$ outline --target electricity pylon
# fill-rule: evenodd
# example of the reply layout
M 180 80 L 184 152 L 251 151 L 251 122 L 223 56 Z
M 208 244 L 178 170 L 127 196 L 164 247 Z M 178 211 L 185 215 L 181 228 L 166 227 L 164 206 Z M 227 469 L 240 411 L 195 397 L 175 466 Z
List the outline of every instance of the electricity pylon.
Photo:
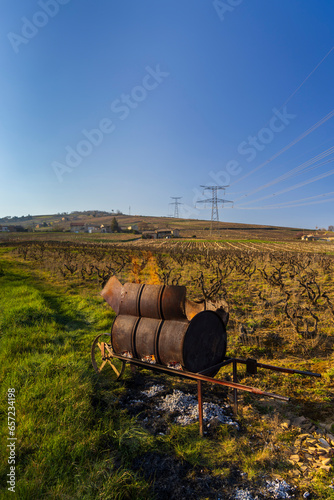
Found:
M 178 201 L 178 200 L 182 198 L 183 197 L 170 197 L 176 201 L 169 203 L 170 205 L 174 205 L 174 218 L 179 218 L 179 208 L 178 210 L 179 205 L 180 205 L 184 204 Z
M 225 189 L 230 186 L 201 186 L 203 189 L 203 194 L 208 190 L 212 193 L 212 197 L 205 200 L 200 200 L 195 203 L 211 203 L 212 205 L 211 220 L 211 231 L 212 233 L 212 228 L 214 220 L 215 221 L 219 221 L 219 218 L 218 203 L 233 203 L 233 201 L 226 200 L 221 198 L 218 198 L 218 190 L 225 190 Z

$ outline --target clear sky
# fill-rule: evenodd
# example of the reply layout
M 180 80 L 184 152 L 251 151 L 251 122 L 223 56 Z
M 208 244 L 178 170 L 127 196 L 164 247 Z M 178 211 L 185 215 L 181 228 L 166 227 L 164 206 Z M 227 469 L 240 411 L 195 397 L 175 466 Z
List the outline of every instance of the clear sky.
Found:
M 209 190 L 203 198 L 201 186 L 229 185 L 225 192 L 219 191 L 218 196 L 234 202 L 220 208 L 219 215 L 221 221 L 280 225 L 312 228 L 316 226 L 325 227 L 334 223 L 334 48 L 334 2 L 326 0 L 9 0 L 1 2 L 0 21 L 1 38 L 0 107 L 0 216 L 55 213 L 94 209 L 113 210 L 142 215 L 168 215 L 173 213 L 172 196 L 181 196 L 180 216 L 205 219 L 211 216 L 210 203 L 195 203 L 211 196 Z

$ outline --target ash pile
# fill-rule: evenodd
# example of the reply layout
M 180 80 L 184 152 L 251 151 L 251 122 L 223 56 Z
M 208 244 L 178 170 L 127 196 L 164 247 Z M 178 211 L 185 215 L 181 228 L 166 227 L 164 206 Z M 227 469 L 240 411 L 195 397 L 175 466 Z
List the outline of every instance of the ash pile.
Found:
M 197 397 L 191 394 L 183 392 L 175 388 L 172 393 L 166 390 L 164 385 L 156 385 L 149 386 L 149 389 L 142 391 L 134 396 L 127 397 L 124 403 L 127 408 L 132 410 L 131 413 L 136 409 L 135 413 L 145 411 L 149 414 L 142 420 L 145 425 L 149 425 L 160 421 L 159 434 L 165 434 L 168 430 L 168 423 L 176 424 L 185 426 L 199 421 L 198 402 Z M 214 427 L 221 424 L 232 426 L 234 429 L 239 430 L 239 424 L 234 419 L 232 409 L 226 402 L 219 405 L 211 402 L 203 402 L 203 420 L 207 428 Z

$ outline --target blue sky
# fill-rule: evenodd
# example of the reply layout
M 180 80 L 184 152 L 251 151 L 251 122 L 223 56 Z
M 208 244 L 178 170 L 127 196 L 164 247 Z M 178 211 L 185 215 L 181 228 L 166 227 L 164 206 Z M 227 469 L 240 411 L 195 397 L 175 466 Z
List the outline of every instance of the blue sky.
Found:
M 200 185 L 230 185 L 218 195 L 234 202 L 219 209 L 221 221 L 280 225 L 310 228 L 334 224 L 334 93 L 334 3 L 326 0 L 61 0 L 18 0 L 1 3 L 0 144 L 0 216 L 55 213 L 94 209 L 123 211 L 143 215 L 167 215 L 173 213 L 172 196 L 181 196 L 180 216 L 205 219 L 211 216 L 210 204 L 195 203 L 204 199 Z

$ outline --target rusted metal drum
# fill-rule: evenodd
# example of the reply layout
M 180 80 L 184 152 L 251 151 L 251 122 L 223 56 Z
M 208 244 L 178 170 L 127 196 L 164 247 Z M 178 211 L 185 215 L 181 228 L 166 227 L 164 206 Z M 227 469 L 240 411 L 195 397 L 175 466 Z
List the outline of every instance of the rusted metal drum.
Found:
M 111 339 L 112 346 L 115 353 L 121 355 L 125 355 L 137 358 L 135 342 L 135 338 L 136 328 L 140 318 L 133 316 L 118 315 L 113 324 L 111 334 L 112 338 Z
M 227 341 L 225 325 L 219 315 L 211 311 L 203 311 L 195 316 L 190 322 L 170 320 L 166 321 L 156 319 L 130 316 L 118 316 L 113 325 L 111 334 L 113 348 L 116 354 L 123 355 L 129 355 L 135 358 L 142 359 L 150 357 L 160 364 L 167 365 L 180 364 L 186 371 L 198 372 L 220 363 L 225 358 Z
M 124 315 L 129 315 L 160 319 L 182 319 L 186 320 L 185 311 L 185 306 L 186 288 L 182 286 L 147 285 L 132 283 L 125 283 L 120 292 L 119 314 Z
M 162 319 L 162 310 L 161 312 L 162 297 L 164 286 L 162 285 L 144 285 L 144 287 L 140 299 L 140 315 L 144 317 Z
M 186 371 L 197 372 L 204 370 L 221 362 L 225 358 L 227 341 L 226 331 L 225 326 L 221 318 L 215 312 L 209 311 L 203 311 L 195 316 L 188 324 L 180 322 L 172 321 L 164 322 L 159 336 L 158 349 L 160 359 L 162 364 L 167 365 L 179 362 Z
M 145 285 L 141 284 L 133 283 L 125 283 L 122 288 L 120 292 L 119 314 L 123 315 L 140 316 L 140 297 L 142 292 Z
M 183 346 L 185 337 L 189 326 L 189 322 L 172 321 L 165 321 L 162 326 L 158 342 L 158 349 L 160 362 L 164 365 L 179 364 L 184 368 L 183 357 Z
M 157 362 L 160 363 L 158 352 L 158 339 L 160 332 L 161 327 L 164 322 L 160 320 L 152 318 L 145 318 L 141 317 L 138 323 L 135 335 L 135 339 L 136 351 L 138 358 L 144 360 L 148 358 Z
M 163 319 L 168 320 L 186 320 L 185 310 L 186 290 L 186 286 L 181 286 L 165 285 L 163 291 L 162 296 L 161 307 L 161 311 Z
M 223 361 L 225 357 L 227 344 L 227 338 L 226 329 L 223 320 L 216 312 L 210 311 L 203 311 L 198 314 L 191 320 L 184 339 L 183 346 L 183 365 L 186 370 L 193 372 L 198 372 L 215 365 Z
M 112 327 L 111 338 L 112 346 L 116 354 L 129 356 L 134 358 L 143 359 L 149 357 L 156 360 L 158 359 L 157 346 L 158 338 L 163 320 L 151 318 L 138 317 L 125 315 L 120 315 L 116 317 Z

